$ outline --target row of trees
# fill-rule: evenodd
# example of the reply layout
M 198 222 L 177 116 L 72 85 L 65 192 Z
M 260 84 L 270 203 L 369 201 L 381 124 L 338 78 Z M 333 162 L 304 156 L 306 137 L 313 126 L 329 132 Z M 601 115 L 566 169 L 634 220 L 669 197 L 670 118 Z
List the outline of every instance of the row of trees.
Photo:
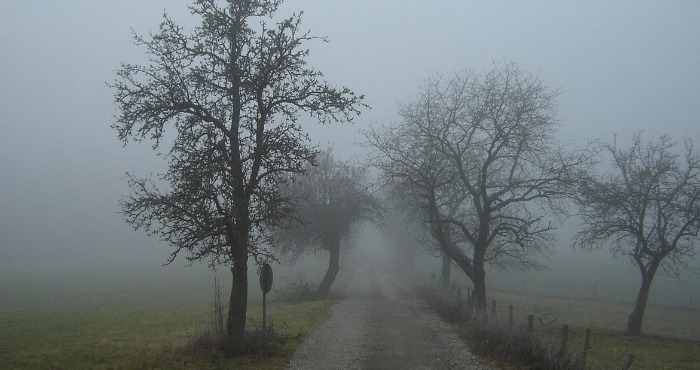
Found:
M 557 140 L 555 114 L 557 91 L 546 87 L 537 77 L 525 73 L 512 63 L 496 67 L 484 75 L 467 72 L 428 79 L 414 100 L 400 106 L 400 125 L 367 132 L 367 140 L 377 153 L 373 160 L 382 171 L 382 179 L 393 195 L 394 204 L 422 225 L 437 249 L 449 257 L 472 280 L 476 305 L 483 310 L 486 306 L 485 265 L 522 268 L 537 267 L 537 258 L 553 247 L 554 231 L 563 217 L 575 214 L 582 218 L 584 228 L 576 235 L 575 242 L 587 249 L 609 246 L 615 255 L 629 257 L 639 269 L 643 281 L 626 331 L 631 334 L 640 333 L 651 283 L 659 267 L 676 276 L 694 253 L 700 226 L 700 157 L 688 139 L 682 150 L 666 135 L 655 142 L 645 143 L 640 134 L 635 135 L 630 148 L 621 148 L 616 144 L 592 144 L 580 149 Z M 612 163 L 601 171 L 601 157 L 608 154 Z
M 231 266 L 232 281 L 227 328 L 233 346 L 243 344 L 246 322 L 249 257 L 261 262 L 283 253 L 329 250 L 329 269 L 318 290 L 325 295 L 339 269 L 339 248 L 356 223 L 378 216 L 381 203 L 367 188 L 365 170 L 333 159 L 331 150 L 317 152 L 297 121 L 303 112 L 324 123 L 352 121 L 365 106 L 363 97 L 324 82 L 322 73 L 307 66 L 307 43 L 318 39 L 301 30 L 299 14 L 268 25 L 282 0 L 196 0 L 190 10 L 202 22 L 189 33 L 166 15 L 157 32 L 145 37 L 135 35 L 135 43 L 147 49 L 148 65 L 123 64 L 112 86 L 120 113 L 113 126 L 122 142 L 149 140 L 168 160 L 168 170 L 154 179 L 127 175 L 132 192 L 121 202 L 123 216 L 130 225 L 166 240 L 174 247 L 169 263 L 183 252 L 189 261 L 205 260 L 212 266 Z M 594 177 L 595 156 L 601 152 L 592 146 L 576 150 L 556 141 L 556 92 L 510 63 L 481 76 L 469 72 L 429 79 L 414 100 L 401 106 L 399 126 L 367 132 L 367 143 L 376 150 L 373 162 L 381 169 L 382 180 L 396 204 L 424 226 L 431 243 L 457 264 L 474 283 L 477 304 L 483 308 L 486 302 L 485 265 L 537 267 L 537 257 L 552 247 L 552 234 L 570 199 L 579 202 L 587 227 L 577 238 L 582 245 L 596 246 L 612 238 L 617 252 L 633 257 L 645 278 L 640 297 L 645 302 L 651 280 L 658 267 L 674 270 L 692 252 L 699 225 L 697 154 L 688 142 L 681 158 L 668 138 L 645 146 L 638 136 L 629 152 L 606 145 L 618 172 Z M 631 333 L 641 323 L 643 303 L 630 320 Z

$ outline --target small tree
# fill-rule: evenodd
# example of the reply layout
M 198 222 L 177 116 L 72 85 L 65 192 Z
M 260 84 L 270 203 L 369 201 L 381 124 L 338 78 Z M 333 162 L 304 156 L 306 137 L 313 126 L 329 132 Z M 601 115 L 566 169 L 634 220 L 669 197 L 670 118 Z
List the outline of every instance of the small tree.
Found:
M 598 176 L 588 176 L 581 182 L 579 203 L 585 227 L 577 236 L 577 241 L 585 248 L 598 248 L 608 241 L 612 241 L 611 250 L 615 256 L 628 256 L 639 269 L 642 280 L 634 308 L 629 318 L 627 329 L 628 334 L 640 334 L 651 284 L 659 267 L 677 277 L 681 269 L 687 268 L 687 260 L 694 255 L 700 229 L 700 156 L 689 140 L 685 140 L 685 148 L 679 152 L 674 142 L 664 135 L 655 143 L 643 143 L 640 134 L 636 134 L 629 149 L 619 149 L 616 144 L 604 146 L 612 158 L 612 168 L 608 173 Z
M 590 155 L 587 150 L 580 151 L 568 150 L 556 141 L 555 99 L 558 93 L 550 89 L 535 77 L 524 73 L 513 64 L 505 64 L 482 76 L 471 73 L 456 74 L 448 78 L 435 78 L 427 81 L 417 98 L 401 107 L 402 124 L 397 128 L 367 134 L 369 141 L 380 153 L 377 160 L 387 180 L 414 191 L 425 222 L 443 249 L 473 282 L 476 304 L 483 309 L 486 305 L 485 267 L 487 263 L 499 266 L 510 264 L 519 267 L 536 266 L 536 256 L 545 252 L 552 240 L 552 232 L 556 226 L 550 214 L 563 211 L 562 201 L 570 196 L 576 174 L 587 165 Z
M 304 254 L 325 251 L 329 252 L 329 262 L 327 271 L 317 290 L 317 294 L 322 297 L 327 296 L 340 268 L 340 259 L 341 245 L 348 242 L 352 234 L 353 227 L 362 221 L 374 219 L 379 215 L 380 205 L 379 201 L 369 190 L 366 181 L 366 169 L 333 159 L 331 148 L 318 154 L 316 165 L 307 165 L 305 172 L 287 183 L 282 192 L 293 200 L 295 219 L 277 230 L 274 235 L 275 241 L 284 252 L 294 257 Z
M 231 266 L 232 283 L 226 329 L 234 348 L 243 345 L 247 306 L 247 269 L 249 256 L 264 258 L 271 255 L 265 248 L 266 228 L 289 216 L 289 210 L 277 187 L 287 173 L 303 172 L 305 164 L 314 158 L 315 153 L 297 120 L 303 111 L 324 122 L 351 121 L 362 104 L 362 97 L 356 96 L 347 88 L 337 89 L 322 81 L 322 74 L 305 66 L 309 51 L 302 46 L 316 38 L 300 30 L 301 16 L 296 14 L 271 26 L 267 23 L 273 16 L 282 0 L 230 0 L 224 3 L 214 0 L 196 0 L 190 11 L 201 19 L 201 23 L 188 33 L 165 14 L 159 31 L 146 37 L 135 35 L 135 43 L 145 48 L 149 59 L 148 65 L 123 64 L 112 87 L 121 113 L 113 126 L 122 142 L 152 140 L 155 150 L 171 143 L 170 149 L 165 151 L 169 166 L 167 171 L 155 180 L 128 175 L 132 193 L 121 203 L 124 219 L 136 228 L 161 237 L 175 248 L 167 262 L 171 262 L 183 251 L 190 261 L 207 260 L 212 267 L 222 265 Z M 174 135 L 165 136 L 167 130 L 172 130 Z

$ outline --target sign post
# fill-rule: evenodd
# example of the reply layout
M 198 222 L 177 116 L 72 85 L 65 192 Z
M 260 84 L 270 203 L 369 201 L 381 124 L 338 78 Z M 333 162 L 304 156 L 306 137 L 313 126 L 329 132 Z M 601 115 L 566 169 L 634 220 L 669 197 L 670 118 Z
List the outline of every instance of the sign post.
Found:
M 267 323 L 266 296 L 270 291 L 272 286 L 273 278 L 273 273 L 270 264 L 264 263 L 261 269 L 260 274 L 260 283 L 261 289 L 263 293 L 263 320 L 262 327 L 264 338 L 265 347 L 267 345 Z

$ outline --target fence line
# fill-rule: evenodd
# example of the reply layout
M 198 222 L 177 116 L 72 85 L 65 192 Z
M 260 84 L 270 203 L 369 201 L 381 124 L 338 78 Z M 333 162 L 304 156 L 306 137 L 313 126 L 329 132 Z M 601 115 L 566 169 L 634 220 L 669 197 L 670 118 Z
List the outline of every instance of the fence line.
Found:
M 467 295 L 466 301 L 463 297 L 461 287 L 454 288 L 454 287 L 449 291 L 456 290 L 456 301 L 458 310 L 461 312 L 464 319 L 472 317 L 475 314 L 476 306 L 471 294 L 471 289 L 467 288 Z M 560 350 L 564 351 L 568 348 L 569 330 L 569 324 L 564 324 L 561 331 Z M 583 357 L 585 359 L 590 348 L 590 339 L 591 329 L 586 327 L 586 334 L 584 342 Z M 534 315 L 531 314 L 527 316 L 527 332 L 534 335 L 535 328 Z M 508 326 L 513 328 L 514 322 L 514 307 L 511 303 L 508 310 Z M 497 314 L 497 300 L 491 300 L 491 306 L 490 315 L 491 319 L 498 319 Z
M 467 288 L 466 296 L 462 294 L 462 289 L 453 284 L 451 288 L 447 289 L 439 289 L 442 293 L 445 302 L 455 302 L 459 316 L 464 321 L 476 318 L 487 320 L 499 320 L 497 313 L 497 301 L 492 299 L 490 312 L 487 312 L 486 307 L 482 312 L 477 309 L 475 300 L 473 298 L 471 289 Z M 570 334 L 569 325 L 565 323 L 561 326 L 559 348 L 561 354 L 571 349 L 569 345 Z M 591 329 L 586 327 L 583 348 L 580 352 L 583 363 L 586 363 L 589 352 L 591 348 Z M 535 316 L 531 314 L 527 316 L 526 330 L 529 335 L 535 335 Z M 511 303 L 508 307 L 507 324 L 512 330 L 516 330 L 514 320 L 514 307 Z M 627 357 L 622 369 L 625 370 L 629 369 L 635 357 L 631 353 Z M 450 295 L 455 294 L 456 291 L 456 297 L 450 299 Z

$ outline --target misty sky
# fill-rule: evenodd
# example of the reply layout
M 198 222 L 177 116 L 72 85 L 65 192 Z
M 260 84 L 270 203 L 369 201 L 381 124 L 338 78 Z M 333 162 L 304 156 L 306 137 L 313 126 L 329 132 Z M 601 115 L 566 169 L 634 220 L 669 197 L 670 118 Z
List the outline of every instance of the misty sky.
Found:
M 614 132 L 624 139 L 643 129 L 649 139 L 668 132 L 674 139 L 690 138 L 700 144 L 700 1 L 532 1 L 288 0 L 279 11 L 280 17 L 303 9 L 305 27 L 317 36 L 327 36 L 331 43 L 310 43 L 310 64 L 324 72 L 330 81 L 365 95 L 372 109 L 363 113 L 353 126 L 319 126 L 310 121 L 304 123 L 316 144 L 334 143 L 340 156 L 348 157 L 359 152 L 352 142 L 361 140 L 358 129 L 397 121 L 397 103 L 411 98 L 427 75 L 470 69 L 483 73 L 495 62 L 513 61 L 528 72 L 536 73 L 549 87 L 560 88 L 559 115 L 562 140 L 611 139 Z M 37 0 L 29 1 L 0 1 L 0 223 L 0 271 L 11 272 L 33 265 L 54 270 L 94 262 L 99 264 L 162 263 L 170 249 L 126 225 L 117 213 L 119 197 L 128 192 L 122 175 L 131 169 L 142 175 L 163 169 L 162 158 L 156 158 L 148 145 L 121 145 L 110 125 L 117 110 L 107 83 L 113 81 L 120 62 L 143 62 L 144 50 L 131 44 L 131 28 L 141 35 L 157 29 L 164 9 L 184 26 L 196 24 L 186 8 L 188 1 L 142 0 Z

